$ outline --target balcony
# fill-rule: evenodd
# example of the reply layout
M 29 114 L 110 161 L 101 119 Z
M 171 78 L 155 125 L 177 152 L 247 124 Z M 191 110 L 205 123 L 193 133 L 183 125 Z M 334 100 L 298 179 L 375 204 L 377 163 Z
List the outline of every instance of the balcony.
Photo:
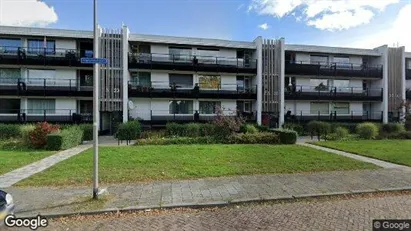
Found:
M 411 80 L 411 69 L 406 69 L 405 72 L 406 78 L 407 80 Z
M 335 87 L 319 86 L 315 87 L 309 86 L 296 86 L 294 89 L 293 86 L 290 86 L 285 89 L 285 99 L 288 100 L 337 100 L 360 101 L 383 101 L 383 89 L 366 89 L 354 87 L 347 87 L 339 88 Z
M 321 76 L 334 76 L 349 77 L 372 78 L 377 78 L 381 79 L 383 76 L 383 65 L 378 65 L 374 66 L 361 64 L 343 63 L 321 63 L 299 62 L 294 62 L 286 61 L 285 66 L 285 74 L 292 75 L 298 75 Z
M 368 121 L 373 122 L 382 122 L 383 118 L 383 112 L 356 111 L 352 111 L 348 113 L 338 113 L 335 111 L 329 113 L 325 113 L 320 111 L 316 112 L 310 111 L 299 111 L 296 113 L 288 112 L 284 118 L 286 122 L 308 122 L 314 120 L 320 121 L 335 122 L 364 122 Z
M 88 64 L 81 64 L 80 60 L 82 52 L 78 50 L 68 49 L 49 49 L 37 48 L 11 47 L 0 47 L 0 64 L 9 65 L 31 65 L 54 66 L 65 66 L 88 67 L 93 67 Z
M 201 56 L 189 55 L 158 54 L 152 53 L 131 53 L 129 56 L 129 69 L 146 69 L 169 70 L 190 71 L 213 72 L 241 73 L 250 74 L 257 74 L 257 59 L 230 58 L 220 57 Z
M 80 85 L 79 81 L 72 79 L 55 79 L 33 78 L 27 79 L 5 78 L 0 78 L 0 95 L 21 96 L 68 96 L 91 97 L 93 96 L 92 86 L 86 86 Z
M 168 110 L 150 110 L 152 111 L 144 112 L 140 111 L 132 113 L 131 114 L 134 118 L 138 120 L 144 124 L 158 125 L 165 124 L 169 122 L 187 123 L 190 122 L 200 122 L 204 123 L 213 121 L 217 118 L 217 114 L 207 114 L 192 110 L 188 111 L 185 113 L 172 113 Z M 239 112 L 227 110 L 221 111 L 225 116 L 236 117 L 240 117 L 249 122 L 256 122 L 256 117 L 257 113 L 256 111 L 250 112 Z
M 257 99 L 256 86 L 251 87 L 247 87 L 239 86 L 235 84 L 221 84 L 214 88 L 201 88 L 197 83 L 195 87 L 189 86 L 184 86 L 176 84 L 170 86 L 168 82 L 152 82 L 147 85 L 139 85 L 133 82 L 129 82 L 129 97 L 138 97 L 161 98 L 201 98 L 224 99 Z
M 66 109 L 45 110 L 39 109 L 23 109 L 15 110 L 11 109 L 7 110 L 2 108 L 0 111 L 0 122 L 18 122 L 22 123 L 27 122 L 42 122 L 44 121 L 56 123 L 81 123 L 92 122 L 92 117 L 91 113 L 76 113 L 76 110 Z

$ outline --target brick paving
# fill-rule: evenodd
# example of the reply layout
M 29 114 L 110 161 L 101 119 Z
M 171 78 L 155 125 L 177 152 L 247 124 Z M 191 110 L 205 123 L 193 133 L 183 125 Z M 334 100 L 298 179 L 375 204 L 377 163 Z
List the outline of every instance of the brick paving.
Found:
M 32 216 L 42 214 L 74 213 L 93 210 L 114 209 L 130 209 L 210 204 L 226 204 L 232 202 L 292 198 L 361 192 L 384 191 L 388 190 L 403 189 L 411 190 L 411 178 L 409 172 L 396 169 L 379 169 L 377 170 L 365 170 L 286 174 L 239 176 L 200 179 L 196 180 L 187 180 L 109 185 L 108 190 L 110 197 L 97 208 L 87 208 L 82 201 L 91 197 L 91 187 L 71 187 L 67 189 L 43 187 L 15 187 L 7 188 L 6 191 L 11 193 L 15 200 L 17 214 L 21 216 Z
M 51 220 L 48 227 L 40 230 L 149 230 L 280 230 L 285 231 L 290 230 L 342 230 L 372 230 L 372 219 L 411 219 L 411 195 L 406 194 L 398 195 L 370 196 L 342 199 L 308 200 L 295 202 L 281 203 L 245 204 L 216 208 L 198 210 L 182 209 L 171 211 L 156 211 L 121 214 L 100 215 L 88 217 L 76 217 Z

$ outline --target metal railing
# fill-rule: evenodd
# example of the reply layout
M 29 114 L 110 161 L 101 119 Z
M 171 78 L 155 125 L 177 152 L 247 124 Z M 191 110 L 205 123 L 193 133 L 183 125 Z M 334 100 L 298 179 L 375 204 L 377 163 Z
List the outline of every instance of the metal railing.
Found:
M 365 77 L 369 77 L 382 78 L 383 65 L 375 65 L 361 64 L 347 63 L 329 62 L 331 63 L 323 62 L 297 61 L 286 61 L 285 70 L 287 74 L 313 75 L 336 76 L 342 76 Z
M 19 91 L 36 90 L 55 90 L 78 91 L 91 91 L 92 86 L 85 84 L 81 84 L 81 81 L 77 79 L 66 79 L 54 78 L 56 79 L 46 78 L 0 78 L 0 89 L 11 89 L 9 90 L 18 89 Z
M 380 98 L 382 101 L 383 92 L 383 88 L 373 89 L 370 88 L 364 89 L 361 87 L 332 87 L 323 85 L 315 86 L 308 86 L 299 85 L 295 86 L 289 86 L 285 87 L 285 96 L 302 97 L 310 96 L 319 97 L 346 97 L 348 98 L 353 97 L 357 97 L 360 99 L 363 97 L 369 97 Z
M 205 121 L 212 121 L 217 118 L 217 114 L 216 114 L 215 110 L 208 110 L 204 111 L 198 110 L 173 111 L 167 110 L 151 110 L 146 112 L 142 111 L 130 111 L 130 115 L 131 117 L 141 121 L 167 121 L 165 122 L 174 121 L 194 121 L 192 122 L 200 121 L 204 122 Z M 248 112 L 244 112 L 229 110 L 223 110 L 222 113 L 223 115 L 231 117 L 241 117 L 248 121 L 256 121 L 256 111 Z
M 0 111 L 0 122 L 41 122 L 45 121 L 52 122 L 81 122 L 92 121 L 92 115 L 89 113 L 78 113 L 76 109 L 8 109 L 2 108 Z
M 148 64 L 153 63 L 168 63 L 177 64 L 202 65 L 209 65 L 222 66 L 242 68 L 257 68 L 257 60 L 255 59 L 234 58 L 224 57 L 205 56 L 195 55 L 184 55 L 170 54 L 148 53 L 129 53 L 129 63 L 144 63 Z
M 345 112 L 337 111 L 297 111 L 296 113 L 289 111 L 287 111 L 284 117 L 286 121 L 307 121 L 311 120 L 326 121 L 382 121 L 383 117 L 383 111 L 376 112 L 368 111 L 349 111 Z

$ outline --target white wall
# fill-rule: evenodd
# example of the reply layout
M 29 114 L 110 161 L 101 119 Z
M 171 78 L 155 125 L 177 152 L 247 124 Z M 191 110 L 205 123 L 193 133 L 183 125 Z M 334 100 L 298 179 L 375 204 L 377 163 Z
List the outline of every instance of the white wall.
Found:
M 237 88 L 236 84 L 237 84 L 236 80 L 236 76 L 234 75 L 221 75 L 221 84 L 223 89 L 228 90 L 237 90 Z
M 129 116 L 130 116 L 133 118 L 141 118 L 145 120 L 149 120 L 151 119 L 150 114 L 151 116 L 151 99 L 147 98 L 130 98 L 130 99 L 134 104 L 134 109 L 131 110 L 130 108 L 129 112 Z
M 305 63 L 309 63 L 310 61 L 310 55 L 307 53 L 296 53 L 295 58 L 297 60 L 294 60 L 298 63 L 300 62 Z
M 285 113 L 287 113 L 287 111 L 291 111 L 294 115 L 305 115 L 310 115 L 310 106 L 311 102 L 322 102 L 320 101 L 302 101 L 298 102 L 290 101 L 286 101 L 285 104 Z M 363 111 L 363 102 L 349 102 L 350 104 L 350 114 L 352 110 L 353 114 L 354 112 L 354 115 L 358 116 L 362 115 Z M 327 102 L 329 103 L 329 110 L 331 111 L 332 109 L 331 102 Z
M 61 114 L 68 115 L 70 109 L 72 114 L 76 112 L 77 103 L 76 99 L 72 98 L 69 99 L 57 99 L 55 100 L 56 104 L 56 114 Z
M 168 89 L 169 87 L 169 74 L 165 72 L 151 72 L 151 77 L 152 87 L 157 88 L 164 88 Z
M 221 106 L 224 111 L 223 110 L 223 114 L 228 115 L 229 115 L 236 111 L 237 106 L 237 102 L 236 100 L 232 100 L 224 99 L 226 100 L 221 100 Z
M 153 115 L 168 115 L 169 113 L 169 99 L 152 99 L 151 102 L 151 109 L 153 113 Z
M 167 45 L 155 44 L 151 44 L 151 53 L 164 54 L 168 54 L 169 52 L 168 46 Z
M 237 56 L 237 52 L 236 49 L 220 49 L 219 52 L 219 57 L 234 58 L 238 57 Z
M 59 49 L 70 49 L 76 50 L 77 49 L 77 45 L 76 40 L 69 40 L 57 39 L 56 42 L 56 51 L 59 52 L 58 48 Z M 61 50 L 60 52 L 64 52 L 65 51 Z

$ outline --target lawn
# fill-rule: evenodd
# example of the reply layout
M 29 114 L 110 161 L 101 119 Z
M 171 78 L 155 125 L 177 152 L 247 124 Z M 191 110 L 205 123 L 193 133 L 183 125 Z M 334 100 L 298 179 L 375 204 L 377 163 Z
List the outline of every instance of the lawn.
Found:
M 257 145 L 171 145 L 167 146 L 139 146 L 117 147 L 101 147 L 99 158 L 99 175 L 101 183 L 117 183 L 158 180 L 181 179 L 186 179 L 235 175 L 306 172 L 361 169 L 373 169 L 377 166 L 302 146 L 294 145 L 283 146 Z M 78 155 L 60 163 L 19 183 L 18 186 L 36 186 L 47 185 L 52 186 L 85 185 L 90 184 L 92 179 L 92 149 Z
M 18 147 L 14 147 L 10 148 L 10 144 L 7 142 L 8 147 L 6 149 L 2 149 L 6 142 L 1 141 L 0 144 L 0 175 L 4 174 L 18 168 L 22 167 L 31 163 L 42 159 L 56 153 L 51 151 L 35 150 L 24 148 Z
M 365 156 L 390 162 L 404 165 L 411 166 L 411 140 L 361 140 L 359 141 L 347 141 L 343 142 L 339 141 L 328 141 L 318 142 L 314 143 L 314 144 L 339 150 L 354 153 Z

